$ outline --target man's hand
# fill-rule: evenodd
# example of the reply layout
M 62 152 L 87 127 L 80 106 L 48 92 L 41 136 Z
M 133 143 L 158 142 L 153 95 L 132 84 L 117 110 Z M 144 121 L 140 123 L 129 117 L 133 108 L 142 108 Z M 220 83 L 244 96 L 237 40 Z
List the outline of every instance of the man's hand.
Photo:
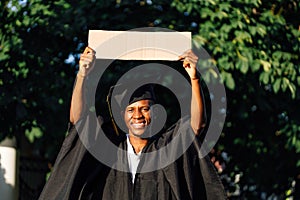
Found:
M 84 88 L 85 90 L 84 83 L 85 77 L 89 74 L 94 67 L 96 59 L 95 55 L 95 51 L 89 47 L 86 47 L 83 53 L 81 54 L 79 64 L 79 71 L 77 75 L 77 79 L 75 83 L 75 87 L 74 87 L 72 96 L 70 112 L 70 122 L 74 124 L 81 118 L 84 112 L 86 104 L 85 93 Z
M 90 47 L 86 47 L 83 53 L 81 54 L 79 62 L 79 70 L 78 75 L 82 77 L 86 77 L 94 67 L 96 59 L 95 55 L 95 51 L 91 48 Z
M 199 78 L 197 74 L 197 68 L 198 56 L 195 55 L 192 50 L 187 50 L 187 51 L 183 53 L 183 54 L 179 56 L 179 60 L 183 61 L 183 66 L 187 72 L 189 76 L 192 80 L 197 79 Z

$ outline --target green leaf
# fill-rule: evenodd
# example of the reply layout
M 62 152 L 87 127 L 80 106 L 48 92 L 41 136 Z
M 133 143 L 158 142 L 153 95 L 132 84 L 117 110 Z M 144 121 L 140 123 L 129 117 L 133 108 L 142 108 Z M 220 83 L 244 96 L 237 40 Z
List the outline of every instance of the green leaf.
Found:
M 260 60 L 260 62 L 263 66 L 264 71 L 267 72 L 271 69 L 271 63 L 268 62 L 263 60 Z
M 276 79 L 274 84 L 273 85 L 273 91 L 276 93 L 279 91 L 281 82 L 281 79 L 279 78 L 280 79 Z
M 233 90 L 235 87 L 235 82 L 232 76 L 233 75 L 229 73 L 225 73 L 225 78 L 224 76 L 226 86 L 230 89 Z
M 300 167 L 300 159 L 299 159 L 296 164 L 296 167 Z
M 196 47 L 200 49 L 202 45 L 205 45 L 203 44 L 207 43 L 207 39 L 200 35 L 196 35 L 194 36 L 193 37 L 193 43 Z
M 295 98 L 296 94 L 296 88 L 294 84 L 290 82 L 288 85 L 289 88 L 291 92 L 292 96 L 292 98 Z
M 242 61 L 242 64 L 241 69 L 240 69 L 243 74 L 246 74 L 248 72 L 249 66 L 248 62 L 246 61 Z
M 262 24 L 257 24 L 257 33 L 262 37 L 264 37 L 266 34 L 267 33 L 266 26 Z
M 300 76 L 297 77 L 297 82 L 300 87 Z
M 287 88 L 288 84 L 288 83 L 284 77 L 283 80 L 281 84 L 281 88 L 283 92 L 285 92 Z
M 260 64 L 258 60 L 254 60 L 251 65 L 251 71 L 254 72 L 258 71 L 260 68 Z
M 263 72 L 260 74 L 259 80 L 260 78 L 260 82 L 261 80 L 264 84 L 268 84 L 269 82 L 269 77 L 270 77 L 269 73 Z
M 225 55 L 221 57 L 217 60 L 218 67 L 219 66 L 224 69 L 227 70 L 231 69 L 230 68 L 229 61 L 228 62 L 229 57 Z
M 300 153 L 300 139 L 296 139 L 295 144 L 296 153 Z
M 43 134 L 42 130 L 38 127 L 32 127 L 30 131 L 28 130 L 25 131 L 25 135 L 31 144 L 32 143 L 36 140 L 34 139 L 40 138 L 44 135 Z

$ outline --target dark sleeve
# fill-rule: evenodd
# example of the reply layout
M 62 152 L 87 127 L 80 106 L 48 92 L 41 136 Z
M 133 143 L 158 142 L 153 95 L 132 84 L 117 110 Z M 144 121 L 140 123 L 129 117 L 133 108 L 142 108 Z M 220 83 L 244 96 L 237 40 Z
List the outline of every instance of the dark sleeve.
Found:
M 78 136 L 75 126 L 70 124 L 70 127 L 67 135 L 63 143 L 48 181 L 44 187 L 42 192 L 39 198 L 41 200 L 54 200 L 61 199 L 59 200 L 70 199 L 77 199 L 76 196 L 78 197 L 82 187 L 85 181 L 85 170 L 88 170 L 92 163 L 95 163 L 94 159 L 91 156 L 81 142 Z
M 91 141 L 92 138 L 97 138 L 93 124 L 97 124 L 94 122 L 90 122 L 93 121 L 98 120 L 98 124 L 102 125 L 103 123 L 101 118 L 94 117 L 90 119 L 88 115 L 85 119 L 81 120 L 81 122 L 76 126 L 69 123 L 68 133 L 63 143 L 59 153 L 57 157 L 53 168 L 50 176 L 44 187 L 42 192 L 39 198 L 41 200 L 54 200 L 74 199 L 78 199 L 83 188 L 86 183 L 88 178 L 95 169 L 101 167 L 101 163 L 94 158 L 87 149 L 87 145 L 83 143 L 84 138 L 88 138 L 91 146 L 100 141 Z M 93 135 L 95 137 L 85 136 L 89 134 Z M 80 136 L 78 135 L 83 134 Z
M 198 137 L 193 137 L 194 133 L 188 123 L 184 122 L 181 127 L 177 127 L 180 125 L 175 125 L 169 134 L 173 137 L 179 134 L 182 135 L 180 142 L 177 142 L 178 148 L 171 151 L 173 152 L 183 148 L 187 145 L 189 146 L 187 148 L 176 161 L 163 169 L 165 176 L 170 185 L 172 192 L 176 198 L 181 199 L 204 199 L 213 200 L 226 199 L 225 191 L 222 183 L 215 169 L 208 156 L 203 156 L 200 149 L 201 145 Z M 191 141 L 186 138 L 194 139 Z
M 196 138 L 193 143 L 184 156 L 184 164 L 185 174 L 189 174 L 191 180 L 197 183 L 202 182 L 204 186 L 206 198 L 209 200 L 213 200 L 218 199 L 219 200 L 227 199 L 224 187 L 218 174 L 209 156 L 210 155 L 200 155 L 202 154 L 200 149 L 201 145 L 200 141 Z M 199 177 L 197 179 L 202 177 L 202 180 L 194 180 L 195 177 Z M 194 170 L 190 172 L 186 169 L 191 168 Z M 201 173 L 201 176 L 197 176 L 198 173 Z

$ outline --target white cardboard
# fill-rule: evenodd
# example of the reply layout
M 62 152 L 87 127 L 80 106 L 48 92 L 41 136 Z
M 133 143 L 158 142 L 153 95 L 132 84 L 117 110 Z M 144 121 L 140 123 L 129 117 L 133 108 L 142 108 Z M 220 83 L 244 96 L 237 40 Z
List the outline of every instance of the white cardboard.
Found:
M 94 30 L 89 30 L 89 46 L 96 51 L 96 59 L 109 59 L 132 60 L 178 60 L 178 56 L 187 50 L 191 48 L 191 32 L 148 32 L 126 31 L 116 31 Z

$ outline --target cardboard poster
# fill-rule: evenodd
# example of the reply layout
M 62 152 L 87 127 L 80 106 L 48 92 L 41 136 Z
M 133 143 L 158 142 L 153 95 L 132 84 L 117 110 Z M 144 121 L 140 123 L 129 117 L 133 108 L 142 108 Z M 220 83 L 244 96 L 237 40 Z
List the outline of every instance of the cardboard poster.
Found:
M 132 60 L 177 60 L 179 55 L 191 48 L 191 32 L 152 32 L 130 31 L 116 31 L 94 30 L 89 30 L 89 46 L 95 50 L 97 59 L 109 59 Z

